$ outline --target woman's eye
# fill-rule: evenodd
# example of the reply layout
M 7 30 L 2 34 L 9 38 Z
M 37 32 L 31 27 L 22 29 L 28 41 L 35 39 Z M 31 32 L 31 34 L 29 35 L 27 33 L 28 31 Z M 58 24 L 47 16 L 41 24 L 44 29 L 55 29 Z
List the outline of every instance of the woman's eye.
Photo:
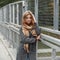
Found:
M 26 19 L 31 19 L 31 17 L 26 17 Z

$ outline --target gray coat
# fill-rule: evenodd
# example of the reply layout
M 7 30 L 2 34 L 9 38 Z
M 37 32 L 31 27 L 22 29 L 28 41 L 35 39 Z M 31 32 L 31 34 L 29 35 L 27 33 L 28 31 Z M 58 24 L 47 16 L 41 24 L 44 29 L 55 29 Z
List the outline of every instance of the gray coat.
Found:
M 33 37 L 30 38 L 25 36 L 23 33 L 21 27 L 20 30 L 20 41 L 19 48 L 18 48 L 16 60 L 26 60 L 27 56 L 27 53 L 24 49 L 24 44 L 27 43 L 29 44 L 29 50 L 30 48 L 29 56 L 30 60 L 36 60 L 36 39 Z M 36 24 L 36 28 L 37 34 L 40 34 L 40 30 Z

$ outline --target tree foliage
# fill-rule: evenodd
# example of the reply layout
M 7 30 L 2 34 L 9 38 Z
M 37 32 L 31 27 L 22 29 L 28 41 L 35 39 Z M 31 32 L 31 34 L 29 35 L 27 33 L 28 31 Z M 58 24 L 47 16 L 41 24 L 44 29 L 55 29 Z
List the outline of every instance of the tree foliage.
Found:
M 0 7 L 2 7 L 10 3 L 17 1 L 20 1 L 18 0 L 0 0 Z

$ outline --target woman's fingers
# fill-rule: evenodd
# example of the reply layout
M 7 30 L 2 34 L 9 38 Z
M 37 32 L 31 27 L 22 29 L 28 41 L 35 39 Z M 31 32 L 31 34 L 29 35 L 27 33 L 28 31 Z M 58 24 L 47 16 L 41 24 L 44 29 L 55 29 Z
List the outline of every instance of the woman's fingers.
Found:
M 28 44 L 24 44 L 24 50 L 28 52 L 26 53 L 29 53 L 29 48 L 28 50 L 29 46 Z
M 36 39 L 39 40 L 40 40 L 40 34 L 39 37 L 38 35 Z

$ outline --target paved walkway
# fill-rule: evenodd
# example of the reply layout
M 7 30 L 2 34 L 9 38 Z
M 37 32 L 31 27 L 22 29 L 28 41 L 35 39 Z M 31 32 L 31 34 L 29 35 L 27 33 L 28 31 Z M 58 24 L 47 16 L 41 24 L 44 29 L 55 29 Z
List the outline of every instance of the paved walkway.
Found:
M 0 60 L 11 60 L 9 55 L 1 41 L 0 39 Z
M 0 55 L 0 60 L 16 60 L 16 49 L 12 47 L 9 47 L 10 45 L 6 39 L 5 41 L 5 37 L 4 39 L 3 35 L 0 34 L 0 53 L 1 57 Z

